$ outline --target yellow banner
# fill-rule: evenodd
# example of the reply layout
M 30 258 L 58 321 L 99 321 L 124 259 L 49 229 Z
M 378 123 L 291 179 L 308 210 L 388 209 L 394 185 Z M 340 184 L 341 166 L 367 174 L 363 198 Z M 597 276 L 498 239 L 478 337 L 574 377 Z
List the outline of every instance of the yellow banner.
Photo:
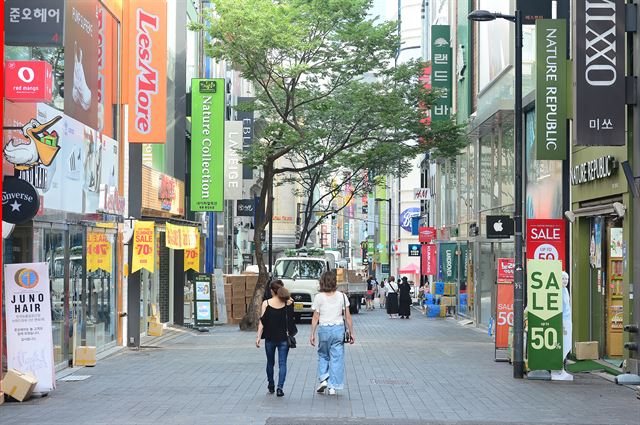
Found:
M 196 228 L 196 245 L 194 249 L 184 249 L 184 271 L 191 269 L 197 272 L 201 271 L 200 270 L 200 241 L 199 232 Z
M 154 252 L 155 246 L 154 229 L 155 223 L 152 221 L 136 221 L 134 229 L 134 238 L 132 262 L 131 273 L 135 272 L 143 268 L 152 273 L 154 272 Z
M 88 231 L 87 236 L 87 271 L 92 272 L 101 269 L 108 273 L 112 273 L 112 245 L 107 234 L 102 232 L 98 232 Z
M 197 228 L 189 226 L 183 226 L 166 223 L 166 247 L 173 249 L 194 249 L 196 246 L 196 241 L 198 237 L 197 232 Z

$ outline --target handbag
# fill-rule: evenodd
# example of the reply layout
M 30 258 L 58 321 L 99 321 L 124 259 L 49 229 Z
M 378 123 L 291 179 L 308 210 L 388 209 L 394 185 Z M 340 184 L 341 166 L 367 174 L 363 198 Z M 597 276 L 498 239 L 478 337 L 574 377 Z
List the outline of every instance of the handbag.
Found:
M 289 332 L 288 320 L 287 307 L 288 307 L 285 302 L 284 310 L 285 308 L 285 330 L 287 338 L 287 344 L 289 348 L 296 348 L 297 344 L 297 342 L 294 335 L 291 335 Z
M 351 341 L 351 336 L 349 331 L 346 325 L 345 317 L 346 303 L 346 295 L 342 294 L 344 298 L 343 301 L 343 305 L 342 314 L 344 330 L 343 339 L 343 343 L 350 343 Z

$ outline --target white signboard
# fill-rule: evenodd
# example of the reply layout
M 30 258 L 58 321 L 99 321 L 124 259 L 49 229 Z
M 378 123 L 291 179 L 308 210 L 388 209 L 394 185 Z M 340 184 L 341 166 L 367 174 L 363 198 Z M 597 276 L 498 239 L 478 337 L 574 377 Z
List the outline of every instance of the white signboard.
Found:
M 430 192 L 430 188 L 416 188 L 412 191 L 414 191 L 414 200 L 430 200 L 431 196 Z
M 229 200 L 238 200 L 242 199 L 242 167 L 241 158 L 239 152 L 242 148 L 243 141 L 242 136 L 243 127 L 241 121 L 225 121 L 225 154 L 224 161 L 225 165 L 224 170 L 224 199 Z
M 51 314 L 50 284 L 48 272 L 48 263 L 23 263 L 19 264 L 7 264 L 4 268 L 7 347 L 7 366 L 22 372 L 28 372 L 34 375 L 38 381 L 34 392 L 48 392 L 55 388 L 55 378 L 52 335 Z

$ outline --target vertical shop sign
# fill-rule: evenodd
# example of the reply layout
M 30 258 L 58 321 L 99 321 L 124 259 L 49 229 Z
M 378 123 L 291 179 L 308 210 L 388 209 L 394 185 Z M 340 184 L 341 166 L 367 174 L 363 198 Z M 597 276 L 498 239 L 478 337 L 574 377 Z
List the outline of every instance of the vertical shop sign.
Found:
M 108 236 L 105 232 L 87 231 L 87 272 L 94 272 L 101 268 L 104 272 L 112 273 L 112 262 L 113 256 L 112 252 L 113 248 Z
M 527 260 L 527 267 L 528 280 L 527 284 L 528 358 L 528 365 L 530 370 L 560 370 L 563 366 L 563 333 L 562 322 L 563 300 L 561 276 L 562 272 L 562 262 L 557 260 Z
M 566 160 L 566 140 L 568 88 L 566 78 L 567 71 L 566 48 L 566 24 L 564 19 L 538 19 L 536 23 L 536 106 L 536 152 L 538 160 Z
M 238 200 L 242 199 L 242 176 L 240 151 L 242 148 L 242 122 L 238 121 L 225 121 L 224 164 L 224 199 L 229 200 Z
M 5 293 L 7 354 L 7 367 L 15 369 L 25 373 L 30 373 L 37 378 L 35 392 L 49 392 L 55 388 L 55 377 L 52 333 L 50 283 L 48 271 L 49 263 L 19 263 L 5 265 L 4 274 Z
M 96 12 L 98 1 L 94 0 L 68 0 L 66 4 L 65 17 L 65 45 L 70 47 L 65 48 L 64 55 L 65 70 L 64 77 L 64 110 L 66 114 L 94 129 L 98 129 L 98 24 Z
M 433 88 L 439 96 L 431 108 L 431 121 L 437 121 L 449 120 L 451 114 L 452 100 L 452 64 L 450 40 L 450 29 L 449 25 L 434 25 L 431 27 L 432 35 L 432 67 L 431 84 Z
M 497 273 L 497 283 L 513 283 L 514 279 L 515 261 L 513 258 L 498 258 L 497 265 L 498 266 Z
M 466 245 L 462 245 L 459 247 L 460 251 L 460 256 L 461 268 L 460 266 L 461 273 L 460 280 L 463 285 L 467 283 L 466 282 L 468 274 L 468 246 Z
M 558 260 L 562 261 L 562 267 L 565 271 L 565 222 L 561 219 L 527 219 L 527 259 L 552 260 Z
M 496 349 L 508 349 L 508 342 L 509 330 L 513 325 L 513 307 L 514 293 L 512 284 L 500 283 L 497 286 L 496 317 L 495 344 Z
M 216 79 L 192 79 L 192 131 L 191 154 L 191 191 L 190 206 L 192 211 L 223 211 L 224 199 L 224 128 L 225 106 L 225 79 L 220 78 Z
M 243 151 L 249 151 L 253 142 L 254 130 L 254 111 L 244 111 L 238 110 L 236 114 L 237 119 L 242 122 L 242 147 Z M 242 179 L 253 179 L 253 170 L 251 166 L 243 164 L 242 169 Z M 256 100 L 252 97 L 238 97 L 238 105 L 243 105 L 252 104 Z
M 625 144 L 625 4 L 625 0 L 577 0 L 575 4 L 575 15 L 576 24 L 575 35 L 576 51 L 575 55 L 576 69 L 576 115 L 575 119 L 576 133 L 575 139 L 577 145 L 595 145 L 620 146 Z
M 195 228 L 196 236 L 195 247 L 191 249 L 184 249 L 184 271 L 193 270 L 199 273 L 200 269 L 200 235 L 199 231 Z
M 195 326 L 212 326 L 214 321 L 213 312 L 213 292 L 212 275 L 197 273 L 194 278 L 194 296 Z
M 165 0 L 130 0 L 131 18 L 128 30 L 130 46 L 129 51 L 129 116 L 128 120 L 129 138 L 129 143 L 166 143 L 166 102 L 167 92 L 166 88 L 167 48 L 167 13 Z
M 457 270 L 458 259 L 456 254 L 457 248 L 457 243 L 440 243 L 439 262 L 439 275 L 442 280 L 446 282 L 455 281 L 458 275 Z
M 134 228 L 134 240 L 131 273 L 135 272 L 143 268 L 153 273 L 154 271 L 155 231 L 155 223 L 152 221 L 136 221 Z
M 428 276 L 437 276 L 437 246 L 434 244 L 425 244 L 422 249 L 422 271 L 423 275 Z
M 65 0 L 6 0 L 4 7 L 5 12 L 4 21 L 5 41 L 6 45 L 27 46 L 53 46 L 58 47 L 63 45 L 64 18 Z

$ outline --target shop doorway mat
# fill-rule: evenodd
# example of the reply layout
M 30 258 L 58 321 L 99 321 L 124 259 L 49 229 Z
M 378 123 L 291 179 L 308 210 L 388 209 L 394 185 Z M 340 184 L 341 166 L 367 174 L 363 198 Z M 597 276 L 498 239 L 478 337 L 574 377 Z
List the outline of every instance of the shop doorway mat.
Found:
M 600 363 L 593 360 L 580 360 L 575 363 L 566 365 L 566 371 L 574 373 L 587 372 L 600 371 L 604 371 L 612 375 L 616 376 L 622 373 L 613 368 Z
M 604 359 L 602 360 L 612 365 L 617 368 L 621 368 L 623 364 L 623 361 L 624 360 L 605 357 Z
M 91 375 L 69 375 L 58 379 L 58 381 L 73 382 L 83 381 L 91 377 Z

